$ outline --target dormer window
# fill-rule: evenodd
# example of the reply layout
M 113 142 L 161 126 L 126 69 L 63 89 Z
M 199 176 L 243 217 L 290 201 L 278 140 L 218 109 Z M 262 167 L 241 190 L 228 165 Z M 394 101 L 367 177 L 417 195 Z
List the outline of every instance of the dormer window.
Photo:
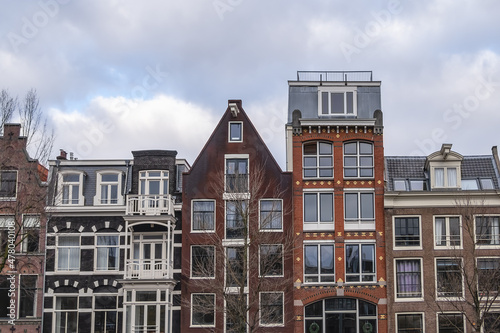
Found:
M 97 173 L 97 181 L 96 196 L 94 199 L 94 204 L 101 205 L 113 205 L 122 204 L 121 185 L 121 173 L 117 171 L 102 171 Z
M 356 87 L 318 87 L 318 103 L 319 109 L 318 111 L 319 115 L 357 115 L 356 91 Z
M 65 172 L 59 174 L 59 187 L 60 203 L 63 205 L 83 205 L 83 179 L 84 173 L 75 171 L 76 172 Z
M 436 151 L 427 157 L 425 169 L 429 171 L 431 189 L 460 189 L 461 185 L 461 165 L 463 158 L 463 156 L 451 150 L 451 144 L 443 144 L 440 151 Z
M 457 168 L 455 167 L 438 167 L 434 168 L 434 187 L 439 188 L 437 187 L 444 188 L 442 187 L 452 188 L 456 188 L 457 186 Z

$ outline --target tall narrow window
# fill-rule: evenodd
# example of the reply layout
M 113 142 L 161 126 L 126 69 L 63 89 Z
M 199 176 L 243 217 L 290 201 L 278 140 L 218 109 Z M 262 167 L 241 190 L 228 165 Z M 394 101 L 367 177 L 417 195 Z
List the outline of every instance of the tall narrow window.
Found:
M 118 270 L 119 266 L 118 264 L 119 252 L 119 237 L 116 235 L 97 235 L 96 248 L 97 261 L 96 259 L 97 266 L 97 270 Z
M 372 178 L 374 175 L 374 169 L 373 144 L 368 142 L 350 142 L 344 144 L 344 177 L 367 177 Z
M 481 293 L 483 293 L 483 296 L 489 296 L 496 297 L 500 291 L 500 258 L 496 257 L 492 258 L 477 258 L 478 278 L 478 288 Z
M 11 297 L 9 296 L 10 290 L 9 292 L 10 288 L 11 281 L 7 279 L 9 277 L 5 275 L 0 275 L 0 318 L 8 318 L 9 313 L 9 309 Z
M 248 159 L 226 159 L 226 191 L 234 193 L 248 193 Z
M 57 241 L 57 271 L 76 271 L 80 269 L 80 236 L 74 236 L 66 235 L 64 236 L 58 236 Z
M 55 332 L 60 333 L 78 333 L 78 296 L 56 296 L 55 299 L 55 309 L 54 313 L 55 317 Z
M 61 204 L 66 205 L 79 205 L 83 204 L 82 189 L 82 185 L 83 173 L 63 173 L 60 178 L 61 182 L 61 195 L 62 197 Z
M 283 246 L 280 244 L 272 244 L 270 245 L 260 245 L 260 261 L 259 270 L 260 276 L 283 276 Z
M 120 178 L 118 173 L 98 173 L 98 178 L 100 189 L 100 204 L 106 205 L 109 204 L 119 204 L 119 198 Z
M 248 218 L 247 206 L 247 202 L 242 200 L 236 201 L 226 201 L 226 238 L 231 239 L 240 239 L 245 238 L 247 234 Z
M 436 271 L 437 275 L 436 279 L 437 287 L 437 297 L 447 298 L 451 297 L 453 298 L 458 297 L 462 297 L 462 281 L 461 260 L 457 259 L 436 259 Z
M 11 229 L 16 227 L 16 225 L 15 216 L 7 215 L 0 215 L 0 254 L 4 254 L 7 249 L 8 244 L 9 228 Z
M 372 244 L 345 244 L 346 278 L 346 282 L 375 282 L 375 271 L 376 267 L 375 256 L 375 246 Z
M 481 245 L 492 245 L 496 246 L 500 245 L 500 221 L 498 216 L 476 216 L 476 244 Z
M 335 263 L 334 252 L 334 244 L 318 244 L 316 245 L 304 245 L 304 282 L 309 283 L 335 283 L 335 272 L 334 267 Z
M 176 167 L 176 189 L 178 192 L 182 192 L 183 185 L 182 184 L 183 177 L 182 174 L 187 171 L 187 169 L 186 165 L 182 164 L 177 164 Z
M 227 259 L 226 268 L 226 287 L 241 287 L 247 285 L 247 281 L 245 265 L 246 260 L 244 256 L 245 254 L 245 247 L 227 247 L 226 250 L 226 261 Z
M 243 130 L 242 122 L 229 122 L 229 142 L 242 142 Z
M 421 263 L 421 259 L 399 259 L 395 261 L 396 265 L 396 298 L 418 298 L 422 297 Z
M 37 289 L 36 285 L 37 281 L 37 275 L 20 275 L 20 289 L 19 293 L 20 297 L 19 310 L 19 317 L 32 317 L 36 316 L 36 301 Z
M 193 200 L 192 203 L 192 231 L 214 231 L 215 225 L 215 200 Z
M 92 332 L 99 333 L 117 333 L 117 324 L 118 320 L 117 315 L 117 296 L 105 296 L 95 295 L 94 298 L 94 331 Z
M 309 143 L 305 143 L 303 147 L 303 174 L 304 178 L 333 178 L 333 146 L 331 143 L 323 142 L 311 142 Z
M 11 199 L 16 197 L 17 187 L 17 171 L 0 171 L 0 199 Z
M 206 245 L 202 246 L 201 245 L 191 246 L 191 278 L 211 278 L 215 277 L 215 250 L 214 246 L 210 246 Z
M 24 253 L 37 252 L 39 249 L 40 227 L 40 215 L 23 215 L 23 237 L 21 249 Z
M 215 294 L 203 294 L 197 293 L 191 295 L 191 326 L 209 326 L 213 327 L 215 324 Z

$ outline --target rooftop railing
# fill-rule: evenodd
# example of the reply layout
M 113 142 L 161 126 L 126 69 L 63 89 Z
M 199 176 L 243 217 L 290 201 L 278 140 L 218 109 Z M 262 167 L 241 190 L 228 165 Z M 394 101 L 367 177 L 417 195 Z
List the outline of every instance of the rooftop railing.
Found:
M 360 82 L 369 81 L 367 82 L 373 81 L 373 75 L 372 71 L 297 71 L 297 81 L 317 81 L 322 82 L 333 81 L 331 82 L 337 81 L 341 82 L 346 81 L 353 81 Z

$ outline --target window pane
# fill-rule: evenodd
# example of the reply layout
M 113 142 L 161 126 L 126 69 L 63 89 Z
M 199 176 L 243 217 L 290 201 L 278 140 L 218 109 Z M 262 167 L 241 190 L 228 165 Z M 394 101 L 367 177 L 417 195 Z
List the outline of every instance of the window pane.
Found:
M 317 274 L 318 272 L 318 252 L 316 244 L 311 246 L 306 246 L 304 247 L 305 257 L 305 274 Z
M 334 249 L 332 245 L 323 245 L 320 247 L 321 251 L 321 274 L 333 274 L 334 272 Z
M 321 96 L 322 110 L 322 114 L 329 114 L 329 109 L 328 96 L 328 92 L 322 92 Z
M 373 144 L 369 143 L 361 142 L 360 141 L 359 146 L 360 155 L 369 155 L 373 154 Z
M 344 146 L 344 154 L 347 155 L 356 155 L 357 153 L 357 144 L 356 142 L 352 142 L 350 143 L 345 143 Z
M 192 325 L 213 325 L 215 317 L 215 295 L 207 294 L 192 294 Z
M 435 186 L 438 187 L 444 187 L 444 169 L 442 168 L 436 168 L 434 169 L 435 173 Z
M 457 185 L 457 172 L 456 168 L 447 168 L 448 186 L 449 187 L 456 187 Z
M 362 193 L 360 194 L 361 198 L 361 218 L 364 219 L 373 219 L 374 217 L 374 206 L 373 193 Z
M 492 179 L 486 178 L 484 179 L 480 179 L 481 185 L 481 186 L 483 190 L 494 189 L 494 185 Z
M 346 113 L 348 114 L 352 114 L 354 113 L 353 108 L 353 92 L 346 92 Z
M 118 174 L 102 174 L 101 178 L 103 182 L 117 182 L 118 180 Z
M 331 93 L 331 109 L 332 107 L 331 113 L 334 114 L 343 114 L 344 112 L 344 93 Z
M 318 221 L 317 202 L 317 194 L 305 193 L 304 194 L 304 221 L 307 222 L 314 222 Z
M 320 193 L 320 221 L 323 222 L 332 222 L 333 220 L 333 193 Z
M 358 195 L 354 193 L 346 193 L 345 196 L 345 217 L 349 219 L 357 219 L 358 217 Z
M 319 154 L 322 155 L 331 155 L 332 153 L 332 144 L 329 143 L 319 142 Z
M 233 141 L 241 141 L 241 123 L 230 123 L 230 140 Z

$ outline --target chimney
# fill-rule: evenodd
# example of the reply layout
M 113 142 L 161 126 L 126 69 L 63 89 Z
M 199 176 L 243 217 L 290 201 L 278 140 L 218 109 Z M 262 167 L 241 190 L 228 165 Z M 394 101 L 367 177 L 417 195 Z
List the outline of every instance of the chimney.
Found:
M 8 139 L 10 140 L 14 139 L 18 139 L 20 136 L 21 125 L 20 124 L 16 124 L 6 123 L 4 126 L 3 137 Z
M 55 159 L 60 160 L 66 160 L 67 158 L 67 152 L 65 150 L 61 149 L 60 150 L 60 155 L 56 157 L 58 158 Z

